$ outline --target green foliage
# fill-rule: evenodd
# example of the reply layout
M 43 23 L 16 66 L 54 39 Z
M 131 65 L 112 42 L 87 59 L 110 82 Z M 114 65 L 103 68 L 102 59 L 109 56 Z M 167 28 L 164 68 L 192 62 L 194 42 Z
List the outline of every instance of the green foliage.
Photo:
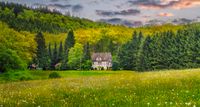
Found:
M 58 52 L 58 62 L 62 61 L 63 59 L 64 53 L 63 49 L 63 45 L 61 41 L 60 44 Z
M 34 79 L 32 75 L 31 75 L 29 71 L 27 71 L 21 70 L 23 71 L 16 70 L 18 71 L 14 70 L 15 71 L 11 70 L 7 72 L 3 74 L 2 73 L 3 79 L 3 80 L 10 81 L 21 81 L 30 80 Z
M 64 46 L 65 50 L 68 50 L 73 47 L 75 43 L 75 39 L 74 35 L 73 30 L 70 30 L 67 37 L 65 41 L 65 48 Z
M 92 64 L 90 50 L 90 46 L 88 42 L 84 45 L 83 55 L 81 69 L 84 70 L 91 70 Z
M 68 61 L 68 65 L 69 65 L 71 69 L 81 69 L 81 67 L 83 56 L 83 45 L 82 45 L 78 43 L 77 43 L 73 46 L 75 47 L 73 47 L 69 50 Z
M 96 23 L 86 19 L 82 19 L 77 17 L 65 16 L 58 12 L 54 11 L 52 12 L 46 8 L 33 9 L 17 4 L 10 3 L 6 3 L 0 2 L 0 20 L 5 22 L 11 27 L 19 31 L 28 31 L 37 33 L 38 32 L 46 32 L 55 33 L 66 32 L 70 29 L 86 28 L 90 28 L 102 26 L 106 26 L 108 24 L 102 23 Z
M 8 28 L 8 26 L 4 23 L 0 22 L 0 42 L 0 58 L 1 68 L 0 66 L 1 71 L 7 71 L 11 69 L 24 69 L 28 63 L 32 60 L 32 57 L 36 54 L 34 54 L 35 52 L 36 44 L 34 40 L 33 35 L 30 34 L 26 32 L 17 32 L 12 29 Z
M 74 35 L 73 30 L 70 30 L 65 40 L 64 49 L 64 53 L 62 54 L 64 54 L 62 62 L 61 69 L 64 70 L 69 69 L 68 62 L 69 58 L 68 60 L 69 56 L 69 51 L 73 46 L 74 48 L 75 40 L 75 39 Z
M 91 60 L 90 47 L 89 43 L 87 42 L 84 46 L 84 55 L 83 60 Z
M 119 62 L 115 61 L 113 61 L 112 64 L 112 70 L 115 71 L 120 70 L 120 66 Z
M 132 40 L 131 40 L 126 44 L 122 46 L 118 55 L 119 61 L 120 66 L 124 69 L 129 70 L 137 70 L 138 65 L 138 61 L 137 63 L 139 56 L 139 54 L 143 36 L 142 35 L 140 32 L 139 34 L 136 32 L 134 32 Z
M 8 71 L 12 69 L 24 69 L 26 65 L 26 63 L 22 61 L 20 57 L 18 56 L 16 52 L 10 49 L 1 49 L 0 47 L 1 52 L 0 50 L 0 72 L 3 72 Z
M 115 56 L 112 56 L 112 70 L 115 71 L 122 69 L 120 68 L 119 57 L 117 55 L 113 55 Z
M 52 56 L 52 50 L 51 43 L 49 43 L 48 50 L 48 55 L 51 60 L 52 58 L 53 54 Z
M 157 33 L 153 35 L 149 36 L 146 36 L 144 40 L 141 31 L 137 36 L 137 33 L 135 32 L 132 40 L 127 43 L 123 45 L 119 52 L 118 56 L 120 64 L 120 68 L 121 67 L 126 70 L 150 71 L 154 70 L 165 69 L 175 69 L 192 68 L 196 68 L 200 67 L 199 60 L 199 53 L 200 48 L 199 44 L 200 36 L 200 29 L 196 26 L 191 26 L 184 29 L 176 31 L 178 32 L 169 31 Z
M 59 69 L 63 70 L 72 69 L 89 69 L 91 64 L 90 53 L 95 52 L 111 52 L 113 56 L 118 56 L 117 60 L 113 60 L 114 69 L 120 69 L 144 71 L 145 70 L 170 69 L 195 68 L 200 66 L 200 32 L 200 24 L 196 23 L 188 25 L 180 25 L 176 26 L 169 24 L 158 26 L 151 26 L 136 28 L 130 28 L 122 26 L 117 26 L 99 23 L 95 23 L 86 19 L 82 19 L 69 16 L 65 16 L 56 11 L 50 12 L 47 8 L 33 9 L 21 5 L 10 3 L 4 3 L 0 2 L 0 22 L 0 30 L 0 49 L 6 49 L 10 51 L 0 52 L 2 60 L 5 57 L 21 62 L 25 65 L 30 64 L 32 60 L 40 67 L 44 69 Z M 81 48 L 75 49 L 74 43 L 84 45 L 84 49 Z M 58 44 L 60 41 L 60 46 L 52 48 L 50 43 L 54 43 Z M 49 43 L 49 49 L 47 50 L 46 43 Z M 66 32 L 69 32 L 66 38 L 65 40 Z M 15 54 L 12 59 L 11 54 Z M 1 70 L 6 70 L 2 66 Z M 6 56 L 5 52 L 10 53 Z M 79 55 L 77 59 L 75 55 Z M 133 31 L 136 31 L 133 36 Z
M 90 60 L 84 60 L 83 62 L 82 60 L 81 66 L 81 70 L 91 70 L 92 65 L 92 61 Z
M 53 55 L 51 61 L 51 65 L 52 69 L 55 69 L 55 66 L 58 62 L 58 55 L 57 44 L 55 42 L 54 46 Z
M 49 78 L 61 78 L 60 74 L 56 72 L 53 72 L 49 74 Z
M 38 33 L 35 38 L 35 40 L 37 43 L 37 49 L 36 58 L 36 62 L 34 63 L 38 64 L 38 66 L 44 70 L 48 69 L 49 60 L 47 59 L 49 58 L 48 55 L 45 41 L 44 37 L 42 33 Z

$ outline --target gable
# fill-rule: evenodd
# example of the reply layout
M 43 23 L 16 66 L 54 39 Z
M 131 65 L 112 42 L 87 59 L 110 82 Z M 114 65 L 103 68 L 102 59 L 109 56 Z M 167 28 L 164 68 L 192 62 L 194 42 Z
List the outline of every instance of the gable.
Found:
M 107 53 L 109 52 L 105 53 L 93 53 L 91 57 L 93 62 L 104 61 L 111 62 L 112 61 L 112 57 L 111 53 Z

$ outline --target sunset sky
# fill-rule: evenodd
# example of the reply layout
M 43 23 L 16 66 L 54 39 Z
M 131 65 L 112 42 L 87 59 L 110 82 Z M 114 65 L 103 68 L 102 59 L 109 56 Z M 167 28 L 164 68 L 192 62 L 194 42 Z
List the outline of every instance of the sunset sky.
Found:
M 195 19 L 198 20 L 200 19 L 200 0 L 0 0 L 1 1 L 5 1 L 18 3 L 25 4 L 29 6 L 37 7 L 40 6 L 46 6 L 50 9 L 56 9 L 62 11 L 62 13 L 70 12 L 73 16 L 79 16 L 77 17 L 87 18 L 96 21 L 103 21 L 111 23 L 127 24 L 131 23 L 138 24 L 143 24 L 147 23 L 152 20 L 160 20 L 166 22 L 170 20 L 178 19 L 183 18 L 191 20 Z

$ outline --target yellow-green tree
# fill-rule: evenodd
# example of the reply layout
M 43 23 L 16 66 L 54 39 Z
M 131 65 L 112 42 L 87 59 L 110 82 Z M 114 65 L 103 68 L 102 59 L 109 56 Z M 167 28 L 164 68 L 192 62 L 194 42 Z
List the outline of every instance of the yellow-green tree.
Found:
M 80 69 L 81 69 L 83 56 L 83 45 L 81 44 L 77 43 L 73 46 L 75 47 L 73 47 L 69 50 L 68 59 L 68 64 L 70 67 L 70 69 L 77 69 L 75 70 Z

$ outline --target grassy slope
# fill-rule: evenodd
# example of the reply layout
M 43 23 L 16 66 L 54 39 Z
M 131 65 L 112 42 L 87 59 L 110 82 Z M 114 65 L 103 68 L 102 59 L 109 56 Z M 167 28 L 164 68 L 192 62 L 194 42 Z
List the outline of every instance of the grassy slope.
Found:
M 190 70 L 182 70 L 178 71 L 169 70 L 171 71 L 153 72 L 147 72 L 143 73 L 131 72 L 121 71 L 123 72 L 93 72 L 89 71 L 85 73 L 80 71 L 60 72 L 63 77 L 65 74 L 65 78 L 60 79 L 44 80 L 37 80 L 20 82 L 4 83 L 0 84 L 0 105 L 9 106 L 29 106 L 27 107 L 36 106 L 149 106 L 181 106 L 179 107 L 188 106 L 200 106 L 200 89 L 199 91 L 200 83 L 200 69 L 192 69 Z M 48 76 L 48 71 L 43 74 L 39 72 L 35 72 L 34 75 L 43 75 L 42 77 Z M 100 75 L 108 73 L 110 75 Z

